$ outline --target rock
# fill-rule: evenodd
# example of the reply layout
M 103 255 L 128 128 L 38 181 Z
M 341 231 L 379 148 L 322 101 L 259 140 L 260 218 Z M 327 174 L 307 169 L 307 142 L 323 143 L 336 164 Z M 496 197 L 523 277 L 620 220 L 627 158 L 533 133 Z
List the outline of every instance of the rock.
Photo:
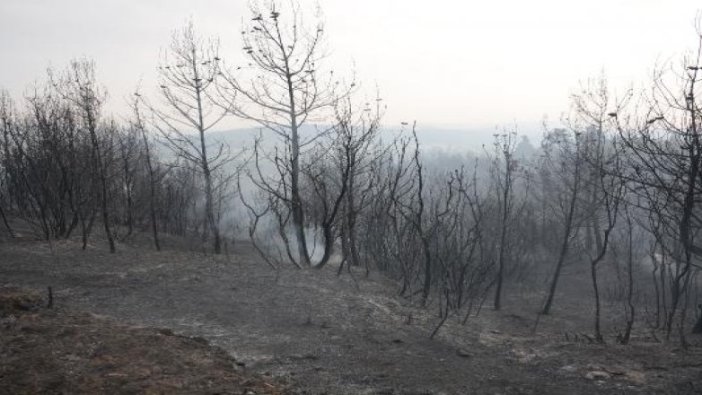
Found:
M 34 291 L 11 287 L 0 288 L 0 317 L 5 317 L 11 315 L 20 315 L 30 311 L 35 311 L 43 304 L 41 296 Z
M 0 318 L 0 325 L 1 325 L 6 328 L 8 328 L 10 327 L 17 322 L 17 318 L 13 315 L 10 315 L 4 318 Z
M 158 333 L 164 336 L 174 336 L 174 332 L 170 329 L 166 328 L 163 328 L 158 330 Z
M 464 358 L 468 358 L 472 357 L 472 354 L 463 349 L 457 349 L 456 352 L 456 354 L 460 357 Z
M 604 371 L 598 370 L 594 370 L 596 371 L 591 371 L 585 374 L 585 378 L 592 380 L 603 380 L 610 379 L 612 375 Z
M 561 366 L 560 370 L 566 372 L 573 372 L 577 371 L 577 368 L 575 366 L 571 365 L 566 365 L 562 367 Z
M 204 345 L 209 345 L 209 341 L 204 338 L 200 336 L 194 336 L 189 338 L 191 339 L 191 340 L 197 343 Z
M 629 381 L 639 385 L 645 385 L 646 383 L 646 376 L 643 372 L 635 371 L 632 370 L 630 371 L 625 372 L 625 378 Z

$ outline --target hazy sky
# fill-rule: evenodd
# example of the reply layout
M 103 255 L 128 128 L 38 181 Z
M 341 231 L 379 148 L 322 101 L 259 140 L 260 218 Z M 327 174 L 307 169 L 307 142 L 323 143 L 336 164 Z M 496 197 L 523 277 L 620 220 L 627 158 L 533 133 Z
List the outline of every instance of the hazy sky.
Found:
M 535 125 L 546 115 L 555 120 L 568 106 L 568 95 L 578 87 L 578 81 L 598 75 L 603 68 L 614 87 L 645 80 L 656 62 L 670 59 L 695 46 L 694 19 L 702 4 L 699 0 L 599 0 L 465 1 L 319 0 L 325 16 L 331 57 L 329 61 L 338 73 L 356 71 L 357 77 L 371 94 L 377 84 L 388 107 L 386 125 L 417 119 L 422 124 L 453 126 Z M 168 45 L 170 34 L 191 16 L 200 32 L 221 37 L 224 57 L 232 63 L 241 58 L 239 36 L 242 20 L 250 18 L 245 0 L 0 0 L 0 84 L 18 98 L 36 79 L 41 79 L 47 66 L 64 67 L 71 58 L 85 56 L 96 60 L 100 80 L 110 91 L 110 109 L 118 112 L 140 79 L 144 87 L 153 87 L 159 52 Z M 312 7 L 314 2 L 301 0 L 302 5 Z

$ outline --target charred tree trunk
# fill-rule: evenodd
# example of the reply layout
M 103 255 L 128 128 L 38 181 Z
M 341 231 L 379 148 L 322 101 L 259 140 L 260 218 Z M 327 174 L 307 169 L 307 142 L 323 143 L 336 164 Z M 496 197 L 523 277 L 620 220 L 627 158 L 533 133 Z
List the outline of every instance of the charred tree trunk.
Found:
M 574 190 L 571 196 L 568 212 L 565 223 L 563 238 L 561 242 L 561 246 L 554 274 L 551 280 L 547 298 L 541 313 L 544 315 L 550 314 L 551 309 L 562 268 L 568 252 L 572 234 L 573 223 L 576 206 L 577 196 Z
M 158 227 L 156 209 L 156 205 L 157 181 L 154 167 L 152 163 L 151 150 L 149 140 L 146 134 L 145 128 L 142 122 L 138 106 L 138 103 L 135 103 L 134 109 L 138 128 L 141 133 L 145 151 L 145 158 L 149 179 L 149 214 L 153 238 L 154 246 L 158 252 L 161 250 L 158 233 Z
M 3 223 L 11 237 L 14 238 L 15 236 L 14 232 L 12 228 L 9 223 L 4 210 L 2 205 L 4 204 L 0 203 L 0 216 L 2 217 Z

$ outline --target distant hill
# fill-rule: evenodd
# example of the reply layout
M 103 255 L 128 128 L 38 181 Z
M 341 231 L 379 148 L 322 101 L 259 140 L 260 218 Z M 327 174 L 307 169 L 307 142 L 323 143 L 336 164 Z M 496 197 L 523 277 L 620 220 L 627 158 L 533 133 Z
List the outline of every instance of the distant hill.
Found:
M 430 151 L 437 150 L 454 153 L 461 153 L 467 151 L 471 151 L 475 153 L 481 153 L 484 145 L 489 149 L 494 140 L 494 133 L 501 132 L 500 128 L 456 127 L 439 127 L 428 125 L 417 127 L 418 136 L 423 148 Z M 273 132 L 260 128 L 241 128 L 211 132 L 209 135 L 211 139 L 226 142 L 234 150 L 238 147 L 251 147 L 256 136 L 262 135 L 264 144 L 275 141 L 276 137 Z M 533 147 L 537 147 L 541 138 L 541 131 L 540 126 L 533 125 L 518 130 L 519 136 L 526 136 Z M 384 132 L 389 136 L 399 133 L 410 133 L 409 127 L 404 130 L 396 127 L 385 127 Z M 312 126 L 303 126 L 302 131 L 303 136 L 312 134 L 316 129 Z

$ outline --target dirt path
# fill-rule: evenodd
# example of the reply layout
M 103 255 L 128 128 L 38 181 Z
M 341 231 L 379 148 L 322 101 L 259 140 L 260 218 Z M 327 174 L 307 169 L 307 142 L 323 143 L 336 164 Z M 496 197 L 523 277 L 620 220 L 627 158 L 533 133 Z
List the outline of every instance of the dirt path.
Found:
M 338 278 L 333 270 L 301 271 L 288 268 L 275 272 L 259 261 L 248 245 L 241 242 L 230 260 L 174 251 L 156 253 L 144 248 L 122 248 L 113 256 L 94 246 L 83 252 L 73 241 L 55 243 L 53 255 L 47 243 L 25 241 L 0 244 L 0 283 L 44 289 L 50 284 L 55 291 L 57 304 L 112 316 L 121 321 L 170 328 L 177 333 L 201 336 L 230 353 L 252 371 L 292 385 L 303 393 L 405 393 L 409 394 L 476 393 L 590 394 L 595 393 L 693 393 L 702 389 L 702 374 L 699 349 L 683 356 L 663 346 L 630 347 L 625 349 L 556 341 L 552 333 L 528 337 L 523 315 L 486 313 L 466 326 L 450 323 L 436 340 L 427 339 L 434 319 L 429 313 L 394 297 L 395 285 L 379 277 L 351 279 L 348 275 Z M 518 328 L 509 333 L 505 328 Z M 406 323 L 412 313 L 411 325 Z

